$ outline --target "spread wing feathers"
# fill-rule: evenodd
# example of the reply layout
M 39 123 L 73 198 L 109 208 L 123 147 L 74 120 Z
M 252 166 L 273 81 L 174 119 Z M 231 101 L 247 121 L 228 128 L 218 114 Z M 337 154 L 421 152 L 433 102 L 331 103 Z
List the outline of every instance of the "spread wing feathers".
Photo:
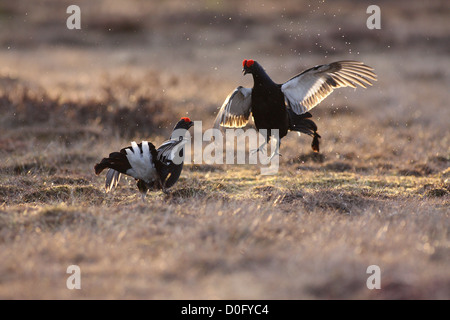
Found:
M 107 193 L 112 190 L 116 187 L 120 180 L 121 174 L 120 172 L 113 169 L 109 169 L 107 172 L 106 176 L 105 189 Z
M 219 111 L 214 124 L 214 128 L 219 128 L 219 125 L 224 127 L 233 128 L 240 128 L 245 126 L 248 122 L 251 111 L 251 97 L 252 89 L 239 86 L 228 96 Z
M 187 140 L 183 138 L 176 140 L 168 140 L 162 143 L 161 145 L 157 150 L 158 155 L 157 156 L 157 160 L 161 162 L 166 165 L 170 165 L 170 162 L 174 162 L 175 157 L 184 156 L 179 154 L 181 148 L 187 143 Z
M 281 89 L 285 96 L 286 104 L 297 114 L 301 114 L 310 110 L 327 97 L 334 89 L 342 87 L 350 87 L 355 88 L 359 86 L 366 88 L 367 85 L 372 85 L 371 80 L 376 81 L 377 77 L 372 68 L 357 61 L 339 61 L 328 64 L 316 66 L 305 71 L 294 77 L 282 84 Z

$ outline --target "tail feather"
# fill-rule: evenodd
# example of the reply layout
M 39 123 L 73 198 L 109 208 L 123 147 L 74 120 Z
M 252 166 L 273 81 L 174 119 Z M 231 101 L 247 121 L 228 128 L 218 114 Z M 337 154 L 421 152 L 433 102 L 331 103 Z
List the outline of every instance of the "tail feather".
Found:
M 319 153 L 320 149 L 319 148 L 319 141 L 320 135 L 318 135 L 315 131 L 314 134 L 312 143 L 311 147 L 312 146 L 313 151 Z
M 108 158 L 103 158 L 100 163 L 98 163 L 94 166 L 95 174 L 98 175 L 105 169 L 108 168 L 113 169 L 121 173 L 126 173 L 127 170 L 131 168 L 131 166 L 125 154 L 124 154 L 120 152 L 114 152 L 110 154 Z
M 96 175 L 98 175 L 106 168 L 107 168 L 106 162 L 102 161 L 104 160 L 106 159 L 104 159 L 99 163 L 95 164 L 94 169 Z
M 121 174 L 121 173 L 113 169 L 110 169 L 107 171 L 105 185 L 105 190 L 107 193 L 116 187 L 120 180 Z

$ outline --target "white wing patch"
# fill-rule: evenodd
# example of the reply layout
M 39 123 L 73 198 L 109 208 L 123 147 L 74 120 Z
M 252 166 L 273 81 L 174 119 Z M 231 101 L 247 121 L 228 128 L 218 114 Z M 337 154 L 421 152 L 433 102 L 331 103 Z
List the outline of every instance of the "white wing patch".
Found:
M 227 97 L 219 111 L 215 121 L 214 127 L 217 128 L 220 126 L 231 128 L 240 128 L 245 126 L 248 122 L 251 111 L 251 97 L 252 89 L 239 86 Z
M 133 141 L 131 144 L 131 148 L 126 148 L 127 158 L 132 168 L 126 171 L 126 173 L 134 178 L 143 180 L 148 183 L 152 181 L 156 180 L 158 175 L 150 152 L 149 146 L 147 141 L 142 141 L 142 152 L 136 142 Z

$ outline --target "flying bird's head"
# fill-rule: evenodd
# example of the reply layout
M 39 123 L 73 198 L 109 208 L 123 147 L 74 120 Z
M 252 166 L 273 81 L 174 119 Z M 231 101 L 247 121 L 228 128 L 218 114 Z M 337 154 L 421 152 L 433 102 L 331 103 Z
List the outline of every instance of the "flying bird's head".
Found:
M 243 69 L 242 71 L 244 75 L 248 74 L 249 73 L 253 73 L 253 72 L 255 69 L 257 62 L 253 61 L 255 60 L 249 59 L 250 60 L 245 59 L 244 61 L 243 59 Z

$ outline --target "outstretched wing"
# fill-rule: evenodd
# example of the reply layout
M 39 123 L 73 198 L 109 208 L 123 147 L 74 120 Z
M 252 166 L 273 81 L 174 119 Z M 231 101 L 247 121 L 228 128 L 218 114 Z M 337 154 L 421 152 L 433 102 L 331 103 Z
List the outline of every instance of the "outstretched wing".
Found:
M 334 89 L 342 87 L 350 87 L 354 88 L 358 85 L 364 88 L 368 85 L 372 85 L 371 80 L 376 81 L 377 77 L 372 68 L 357 61 L 339 61 L 328 64 L 319 65 L 309 69 L 301 73 L 282 84 L 281 89 L 285 96 L 286 104 L 297 114 L 302 114 L 310 110 L 327 97 Z
M 245 126 L 248 122 L 251 111 L 251 95 L 252 89 L 239 86 L 228 96 L 219 111 L 214 124 L 215 129 L 220 126 L 232 128 L 240 128 Z

